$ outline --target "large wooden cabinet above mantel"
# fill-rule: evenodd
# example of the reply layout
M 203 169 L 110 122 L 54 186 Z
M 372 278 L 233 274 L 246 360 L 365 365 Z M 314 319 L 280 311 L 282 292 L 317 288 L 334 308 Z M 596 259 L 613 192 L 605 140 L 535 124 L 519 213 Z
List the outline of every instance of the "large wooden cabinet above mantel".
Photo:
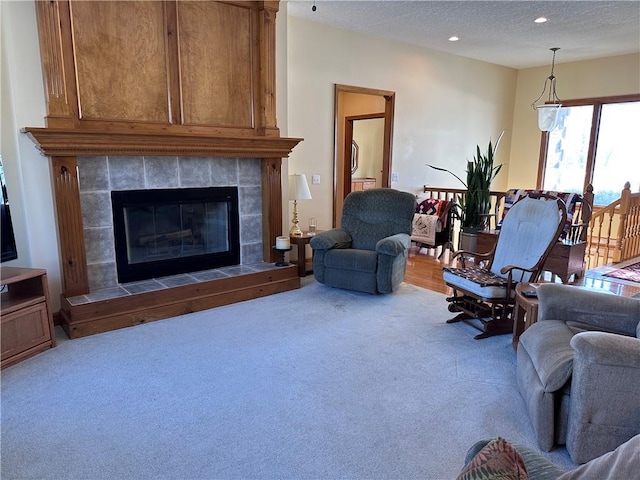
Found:
M 276 119 L 275 30 L 279 1 L 153 0 L 116 1 L 54 0 L 36 0 L 36 9 L 47 107 L 46 128 L 23 128 L 51 161 L 65 296 L 88 293 L 87 264 L 82 228 L 77 157 L 83 155 L 134 155 L 257 158 L 262 159 L 262 238 L 264 259 L 273 261 L 272 241 L 282 232 L 281 162 L 301 139 L 280 137 Z
M 52 128 L 169 130 L 230 137 L 258 135 L 279 136 L 275 112 L 275 23 L 278 1 L 188 1 L 184 0 L 94 1 L 71 0 L 67 1 L 36 1 L 48 108 L 47 126 Z

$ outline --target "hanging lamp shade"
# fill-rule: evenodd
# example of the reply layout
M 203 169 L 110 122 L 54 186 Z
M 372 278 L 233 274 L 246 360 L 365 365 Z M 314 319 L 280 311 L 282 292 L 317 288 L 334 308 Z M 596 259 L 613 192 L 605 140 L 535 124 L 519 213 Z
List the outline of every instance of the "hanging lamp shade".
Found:
M 538 113 L 538 126 L 540 130 L 548 132 L 553 130 L 557 127 L 559 112 L 562 104 L 558 103 L 559 104 L 546 104 L 538 106 L 536 109 Z
M 541 131 L 549 132 L 556 128 L 558 121 L 559 114 L 562 104 L 556 93 L 556 78 L 554 74 L 555 58 L 556 52 L 561 48 L 556 47 L 549 49 L 553 52 L 553 56 L 550 76 L 546 78 L 542 92 L 538 98 L 532 104 L 532 108 L 538 112 L 538 126 Z M 544 97 L 547 90 L 548 86 L 548 94 L 547 101 L 538 105 L 535 104 Z

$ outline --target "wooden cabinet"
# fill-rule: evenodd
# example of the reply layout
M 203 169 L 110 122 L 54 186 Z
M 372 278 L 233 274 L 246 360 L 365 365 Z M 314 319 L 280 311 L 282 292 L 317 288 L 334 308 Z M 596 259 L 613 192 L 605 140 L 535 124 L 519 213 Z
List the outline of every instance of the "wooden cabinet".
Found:
M 55 335 L 49 298 L 49 294 L 46 271 L 42 269 L 3 267 L 0 272 L 3 289 L 1 296 L 1 353 L 0 364 L 1 368 L 5 368 L 31 356 L 55 346 Z
M 113 130 L 240 137 L 249 136 L 280 137 L 276 122 L 275 79 L 275 40 L 277 1 L 223 1 L 141 0 L 121 2 L 106 1 L 57 0 L 35 2 L 37 14 L 47 102 L 47 128 Z
M 353 178 L 352 181 L 351 191 L 359 191 L 371 189 L 376 187 L 376 178 Z

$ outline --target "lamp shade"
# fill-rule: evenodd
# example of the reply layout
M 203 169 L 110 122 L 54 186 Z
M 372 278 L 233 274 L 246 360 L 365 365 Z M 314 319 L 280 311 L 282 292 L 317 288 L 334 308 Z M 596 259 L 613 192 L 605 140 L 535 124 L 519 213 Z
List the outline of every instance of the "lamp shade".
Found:
M 546 104 L 537 106 L 536 109 L 538 113 L 538 125 L 540 130 L 548 132 L 554 130 L 557 125 L 558 118 L 561 105 L 559 102 L 554 104 Z
M 305 175 L 303 174 L 294 174 L 288 176 L 289 196 L 289 200 L 307 200 L 312 198 Z

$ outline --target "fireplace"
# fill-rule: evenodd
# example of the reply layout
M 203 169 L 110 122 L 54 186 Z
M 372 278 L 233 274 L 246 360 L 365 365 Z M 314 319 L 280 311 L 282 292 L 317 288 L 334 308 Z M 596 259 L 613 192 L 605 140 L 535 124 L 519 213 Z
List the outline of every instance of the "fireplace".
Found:
M 275 267 L 274 239 L 282 233 L 282 161 L 302 139 L 281 137 L 276 120 L 276 14 L 279 2 L 176 2 L 119 2 L 113 9 L 110 2 L 71 2 L 54 0 L 36 3 L 47 108 L 46 128 L 23 128 L 45 156 L 50 157 L 62 273 L 61 323 L 72 338 L 137 324 L 298 288 L 301 284 L 294 267 Z M 240 236 L 240 265 L 221 269 L 235 272 L 222 278 L 204 278 L 207 272 L 169 276 L 170 286 L 158 279 L 119 284 L 115 254 L 111 191 L 222 187 L 237 186 Z M 192 228 L 180 225 L 167 232 L 152 230 L 146 244 L 168 235 L 183 239 L 194 237 Z M 203 61 L 202 45 L 227 53 Z M 140 42 L 140 30 L 136 20 L 142 11 L 146 20 L 144 42 Z M 117 27 L 119 34 L 107 39 L 99 32 Z M 140 284 L 153 284 L 160 289 L 139 291 Z M 233 25 L 234 29 L 210 29 L 212 24 Z M 114 72 L 118 72 L 118 89 L 111 85 Z M 253 269 L 253 265 L 269 263 L 266 269 Z M 117 57 L 115 62 L 104 62 L 105 56 Z M 229 90 L 229 79 L 234 80 L 234 88 Z M 180 282 L 190 276 L 192 283 Z M 127 292 L 123 284 L 135 289 Z
M 240 264 L 240 252 L 238 198 L 238 187 L 212 187 L 208 188 L 159 189 L 111 191 L 116 262 L 118 282 L 122 283 Z

